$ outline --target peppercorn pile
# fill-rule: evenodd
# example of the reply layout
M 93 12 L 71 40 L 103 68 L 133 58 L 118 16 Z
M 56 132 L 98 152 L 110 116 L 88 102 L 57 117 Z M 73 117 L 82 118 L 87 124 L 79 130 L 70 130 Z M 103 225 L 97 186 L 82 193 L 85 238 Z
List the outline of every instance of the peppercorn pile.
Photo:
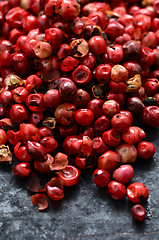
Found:
M 87 168 L 92 168 L 94 182 L 98 187 L 107 188 L 110 195 L 113 199 L 120 200 L 127 196 L 129 200 L 136 204 L 132 209 L 132 216 L 137 221 L 143 221 L 147 213 L 141 204 L 147 201 L 149 194 L 148 188 L 141 182 L 131 182 L 134 174 L 133 165 L 138 157 L 147 160 L 155 154 L 155 148 L 152 143 L 145 141 L 146 135 L 144 130 L 134 124 L 134 119 L 143 124 L 153 127 L 159 127 L 159 0 L 150 1 L 146 0 L 139 1 L 135 0 L 116 0 L 101 2 L 94 2 L 87 0 L 5 0 L 0 2 L 0 104 L 0 162 L 12 164 L 12 155 L 10 149 L 14 149 L 14 155 L 19 162 L 13 169 L 13 173 L 20 178 L 27 178 L 27 188 L 34 193 L 31 198 L 34 205 L 39 205 L 39 210 L 47 209 L 48 205 L 47 196 L 54 201 L 64 198 L 64 188 L 77 184 L 80 176 L 80 172 Z M 40 176 L 48 179 L 45 186 L 40 186 Z

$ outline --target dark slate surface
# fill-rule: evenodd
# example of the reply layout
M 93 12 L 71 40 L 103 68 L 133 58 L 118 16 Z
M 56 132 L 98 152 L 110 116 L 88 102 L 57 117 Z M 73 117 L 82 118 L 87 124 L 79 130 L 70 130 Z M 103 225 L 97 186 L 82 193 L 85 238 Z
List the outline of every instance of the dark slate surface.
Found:
M 28 240 L 33 239 L 43 240 L 47 239 L 62 240 L 66 239 L 71 240 L 101 240 L 105 239 L 112 240 L 125 240 L 129 239 L 134 240 L 138 239 L 143 240 L 151 239 L 158 240 L 159 238 L 159 180 L 159 140 L 159 130 L 153 129 L 146 129 L 147 140 L 151 140 L 155 145 L 157 151 L 154 158 L 145 162 L 138 159 L 136 163 L 133 165 L 135 169 L 135 175 L 132 181 L 141 181 L 146 184 L 150 191 L 150 197 L 145 206 L 147 210 L 147 217 L 145 221 L 141 223 L 135 223 L 132 219 L 130 210 L 133 205 L 126 199 L 122 201 L 116 201 L 111 199 L 108 195 L 106 190 L 99 189 L 93 184 L 91 175 L 92 170 L 84 172 L 80 178 L 80 183 L 76 186 L 65 190 L 65 198 L 59 202 L 49 202 L 49 208 L 43 212 L 39 212 L 37 208 L 32 205 L 30 197 L 31 195 L 25 187 L 25 181 L 22 181 L 13 176 L 12 167 L 6 167 L 0 164 L 0 240 L 24 239 Z

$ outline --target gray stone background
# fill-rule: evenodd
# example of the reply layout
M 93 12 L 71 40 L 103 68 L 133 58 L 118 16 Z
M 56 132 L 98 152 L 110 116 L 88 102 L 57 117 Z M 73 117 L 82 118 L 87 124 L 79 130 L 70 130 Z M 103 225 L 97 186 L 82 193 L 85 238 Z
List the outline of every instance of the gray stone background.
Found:
M 73 187 L 65 189 L 65 198 L 58 202 L 49 201 L 49 208 L 43 212 L 39 212 L 36 206 L 33 206 L 31 202 L 30 193 L 25 186 L 25 181 L 19 179 L 14 176 L 12 172 L 12 168 L 15 164 L 15 160 L 12 167 L 0 166 L 0 240 L 19 240 L 24 239 L 28 240 L 32 239 L 45 240 L 45 239 L 64 240 L 104 240 L 102 239 L 119 240 L 136 239 L 145 240 L 150 239 L 159 240 L 159 185 L 159 130 L 153 129 L 145 129 L 147 136 L 146 140 L 150 140 L 155 144 L 156 150 L 156 154 L 152 159 L 145 161 L 139 159 L 133 164 L 135 171 L 133 182 L 140 181 L 147 185 L 150 191 L 150 197 L 148 201 L 145 205 L 147 212 L 147 217 L 145 221 L 141 223 L 135 223 L 131 216 L 131 208 L 133 205 L 127 198 L 121 201 L 112 200 L 105 189 L 98 189 L 92 181 L 92 170 L 88 170 L 82 173 L 79 184 Z

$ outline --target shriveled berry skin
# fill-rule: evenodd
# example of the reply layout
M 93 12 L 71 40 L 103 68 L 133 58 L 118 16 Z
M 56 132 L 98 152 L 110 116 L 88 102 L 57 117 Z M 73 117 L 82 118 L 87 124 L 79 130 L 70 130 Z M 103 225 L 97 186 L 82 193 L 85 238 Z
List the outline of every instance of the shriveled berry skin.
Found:
M 148 159 L 152 157 L 155 153 L 155 147 L 151 142 L 143 141 L 139 143 L 137 147 L 137 152 L 139 157 L 143 159 Z
M 144 220 L 146 216 L 146 212 L 145 208 L 141 205 L 139 204 L 137 204 L 133 206 L 131 210 L 132 212 L 132 216 L 135 221 L 140 222 Z
M 63 184 L 61 180 L 57 178 L 52 178 L 46 185 L 46 192 L 49 197 L 53 200 L 57 200 L 55 201 L 62 199 L 64 197 Z
M 131 165 L 121 165 L 120 167 L 116 169 L 113 173 L 113 177 L 115 180 L 124 184 L 129 183 L 133 177 L 134 173 L 134 170 Z
M 107 186 L 110 181 L 110 176 L 109 172 L 103 169 L 96 169 L 93 173 L 93 180 L 96 185 L 101 188 L 103 188 Z
M 124 143 L 121 144 L 114 150 L 121 155 L 121 162 L 124 163 L 135 162 L 137 158 L 137 149 L 133 146 L 135 145 Z
M 137 182 L 130 184 L 127 189 L 127 195 L 130 201 L 134 202 L 135 203 L 142 203 L 147 201 L 149 196 L 149 192 L 148 188 L 142 183 L 140 182 Z
M 116 200 L 120 200 L 124 198 L 126 195 L 126 190 L 125 186 L 121 183 L 115 181 L 111 181 L 108 185 L 108 192 L 111 197 Z
M 55 110 L 55 117 L 56 121 L 63 125 L 69 125 L 74 122 L 74 118 L 76 107 L 74 104 L 70 103 L 63 103 L 59 105 Z

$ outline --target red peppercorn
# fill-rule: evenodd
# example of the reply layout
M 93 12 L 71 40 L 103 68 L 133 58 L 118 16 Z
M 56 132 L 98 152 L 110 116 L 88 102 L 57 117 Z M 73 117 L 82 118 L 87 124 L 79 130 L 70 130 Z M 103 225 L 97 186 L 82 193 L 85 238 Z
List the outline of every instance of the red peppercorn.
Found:
M 133 144 L 141 142 L 146 136 L 146 135 L 143 129 L 140 128 L 136 126 L 131 126 L 127 131 L 123 132 L 122 137 L 125 142 L 129 144 Z
M 0 103 L 5 107 L 10 107 L 13 103 L 13 95 L 11 91 L 5 90 L 7 91 L 3 91 L 0 95 Z
M 74 155 L 75 154 L 72 148 L 72 142 L 78 140 L 82 139 L 81 138 L 80 136 L 73 135 L 71 136 L 66 137 L 63 143 L 63 149 L 66 154 L 70 155 Z
M 116 169 L 113 173 L 113 177 L 115 180 L 124 184 L 129 183 L 132 179 L 134 174 L 134 170 L 131 165 L 121 165 L 120 167 Z
M 92 143 L 93 141 L 93 149 L 95 152 L 95 153 L 99 154 L 97 153 L 101 154 L 109 150 L 109 148 L 104 142 L 101 137 L 98 136 L 98 137 L 93 138 Z
M 119 93 L 115 93 L 112 91 L 110 91 L 106 94 L 105 99 L 106 100 L 114 100 L 118 102 L 121 107 L 124 106 L 125 102 L 125 94 L 123 92 Z
M 109 194 L 112 198 L 116 200 L 120 200 L 124 198 L 126 195 L 126 190 L 125 186 L 121 183 L 115 181 L 111 181 L 108 185 L 108 190 Z
M 30 162 L 32 161 L 32 157 L 27 153 L 26 145 L 23 145 L 23 144 L 19 142 L 19 143 L 16 144 L 14 148 L 14 152 L 15 156 L 19 161 L 26 162 Z
M 89 101 L 87 105 L 87 108 L 93 111 L 95 119 L 96 119 L 102 115 L 103 114 L 102 107 L 104 103 L 104 101 L 100 99 L 93 99 Z
M 27 141 L 26 146 L 27 151 L 30 156 L 37 161 L 41 162 L 45 162 L 46 160 L 47 151 L 40 143 L 32 141 Z
M 95 131 L 97 135 L 100 135 L 105 131 L 110 128 L 110 120 L 107 116 L 103 115 L 101 116 L 96 120 L 94 125 Z
M 139 143 L 137 147 L 137 152 L 139 157 L 141 157 L 143 159 L 148 159 L 152 157 L 155 153 L 155 147 L 151 142 L 143 141 Z
M 13 168 L 13 173 L 17 176 L 21 178 L 25 178 L 29 176 L 31 172 L 31 168 L 30 163 L 27 162 L 23 162 L 18 164 Z
M 102 64 L 98 65 L 98 66 L 95 71 L 95 75 L 98 82 L 105 84 L 107 84 L 110 80 L 110 76 L 112 67 L 108 64 Z
M 59 86 L 59 93 L 62 99 L 66 101 L 73 99 L 74 97 L 77 93 L 77 88 L 73 81 L 65 81 L 65 80 L 61 82 Z
M 28 14 L 26 11 L 18 6 L 19 7 L 15 7 L 9 10 L 5 17 L 6 20 L 12 28 L 21 28 L 25 18 Z
M 57 149 L 58 145 L 57 141 L 53 138 L 55 137 L 48 136 L 47 137 L 43 137 L 40 141 L 40 144 L 44 146 L 46 149 L 48 153 L 52 153 Z
M 113 128 L 114 129 L 119 132 L 123 132 L 127 130 L 131 125 L 131 120 L 127 115 L 120 113 L 118 114 L 117 114 L 112 117 L 111 124 Z
M 52 45 L 53 51 L 54 52 L 58 51 L 57 50 L 57 45 L 58 47 L 60 43 L 61 44 L 63 40 L 63 34 L 61 30 L 57 28 L 48 28 L 47 30 L 46 28 L 45 35 L 45 40 L 46 40 Z
M 40 162 L 35 160 L 34 162 L 34 166 L 35 170 L 41 174 L 47 174 L 51 172 L 50 165 L 51 167 L 51 165 L 54 161 L 53 157 L 51 155 L 47 154 L 47 158 L 45 162 Z
M 109 61 L 114 64 L 116 64 L 120 62 L 123 58 L 123 47 L 120 45 L 115 44 L 111 46 L 107 46 L 106 48 L 106 52 L 108 56 Z
M 143 123 L 149 126 L 154 127 L 158 127 L 159 125 L 159 107 L 155 106 L 148 106 L 146 107 L 142 110 L 142 112 L 140 118 Z
M 103 169 L 96 169 L 93 173 L 93 180 L 95 184 L 99 187 L 103 188 L 107 186 L 110 181 L 110 176 L 109 172 Z
M 149 192 L 148 188 L 142 183 L 140 182 L 137 182 L 130 184 L 127 189 L 127 195 L 130 201 L 134 202 L 135 203 L 142 203 L 147 201 L 149 196 Z
M 0 145 L 4 145 L 7 141 L 7 136 L 6 132 L 2 129 L 0 129 Z
M 67 165 L 66 168 L 65 168 L 58 173 L 58 177 L 63 183 L 63 185 L 69 187 L 77 184 L 79 179 L 80 173 L 80 171 L 75 167 L 71 165 Z
M 94 55 L 92 54 L 94 53 L 89 52 L 88 54 L 80 59 L 80 64 L 83 65 L 87 66 L 88 68 L 93 69 L 96 65 L 96 59 Z
M 72 76 L 73 80 L 76 84 L 80 85 L 84 85 L 90 82 L 91 80 L 91 72 L 89 68 L 87 66 L 83 65 L 80 65 L 73 71 Z
M 100 156 L 98 160 L 97 167 L 100 169 L 104 169 L 108 171 L 109 172 L 115 170 L 119 165 L 121 160 L 121 156 L 117 153 L 111 150 L 110 150 L 106 152 Z
M 35 75 L 30 75 L 26 80 L 26 88 L 29 92 L 33 92 L 34 90 L 38 90 L 41 86 L 42 82 L 40 78 Z
M 121 134 L 115 130 L 114 129 L 110 129 L 106 131 L 104 131 L 103 135 L 102 133 L 102 138 L 106 145 L 108 145 L 110 147 L 116 147 L 120 144 L 122 140 L 121 138 Z
M 116 114 L 119 113 L 120 109 L 120 106 L 118 102 L 114 100 L 109 100 L 105 102 L 102 107 L 103 112 L 106 116 L 111 117 Z
M 29 94 L 29 91 L 24 87 L 18 87 L 14 89 L 13 92 L 13 98 L 16 103 L 21 103 L 19 104 L 24 103 L 25 103 L 26 100 Z
M 77 123 L 83 126 L 87 126 L 91 125 L 92 121 L 93 123 L 94 116 L 93 111 L 89 109 L 80 109 L 76 111 L 75 115 L 75 119 Z
M 140 222 L 144 220 L 146 216 L 146 212 L 145 208 L 141 205 L 139 204 L 137 204 L 133 206 L 131 210 L 132 212 L 132 216 L 135 221 Z
M 44 100 L 44 95 L 40 93 L 35 93 L 37 94 L 29 94 L 26 100 L 26 105 L 31 111 L 36 112 L 43 112 L 46 108 L 46 106 Z
M 51 89 L 47 91 L 44 96 L 44 101 L 47 107 L 54 108 L 56 108 L 61 102 L 61 98 L 58 90 L 56 89 Z
M 12 106 L 10 110 L 10 117 L 12 121 L 18 124 L 22 123 L 23 122 L 28 120 L 29 116 L 29 115 L 28 111 L 26 107 L 20 104 L 16 104 L 12 105 Z
M 93 54 L 98 55 L 104 54 L 106 51 L 106 43 L 104 39 L 100 36 L 93 36 L 89 41 L 89 46 L 91 50 L 93 53 Z
M 20 131 L 10 130 L 8 130 L 7 133 L 7 138 L 9 143 L 13 146 L 14 146 L 21 141 L 21 135 Z
M 53 200 L 59 200 L 63 198 L 64 196 L 63 187 L 63 183 L 60 179 L 56 178 L 52 178 L 46 185 L 46 191 L 48 196 Z
M 33 15 L 30 15 L 26 16 L 23 22 L 23 30 L 24 32 L 28 32 L 39 27 L 39 24 L 37 18 Z
M 20 129 L 21 137 L 24 142 L 31 141 L 37 141 L 37 143 L 40 139 L 40 134 L 39 129 L 32 124 L 26 123 L 28 124 L 24 124 L 24 123 L 20 125 Z
M 52 136 L 54 136 L 54 133 L 53 132 L 50 128 L 43 126 L 39 128 L 39 130 L 41 137 Z
M 38 113 L 32 112 L 30 115 L 30 123 L 34 124 L 36 127 L 41 121 L 42 120 L 44 119 L 44 115 L 43 112 L 38 112 L 40 113 L 36 112 Z
M 76 106 L 74 104 L 65 102 L 66 103 L 63 103 L 59 105 L 58 106 L 55 110 L 55 117 L 56 121 L 63 125 L 69 125 L 74 122 L 74 118 L 76 109 Z
M 105 30 L 104 30 L 106 34 L 107 34 L 110 39 L 114 40 L 118 37 L 122 35 L 123 35 L 124 31 L 124 26 L 122 25 L 118 22 L 112 21 L 114 22 L 110 22 L 107 26 Z

